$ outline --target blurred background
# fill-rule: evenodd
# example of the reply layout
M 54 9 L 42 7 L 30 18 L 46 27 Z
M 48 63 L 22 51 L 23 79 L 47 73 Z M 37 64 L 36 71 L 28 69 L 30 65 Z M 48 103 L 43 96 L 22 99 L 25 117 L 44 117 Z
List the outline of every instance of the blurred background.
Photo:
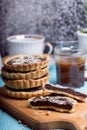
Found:
M 8 36 L 20 34 L 40 34 L 45 36 L 46 40 L 54 45 L 55 44 L 59 41 L 64 40 L 76 40 L 77 38 L 76 33 L 78 25 L 84 26 L 85 20 L 85 15 L 83 11 L 84 6 L 82 1 L 80 0 L 0 0 L 0 50 L 1 56 L 6 56 L 7 54 L 7 52 L 6 47 L 7 43 L 6 39 Z

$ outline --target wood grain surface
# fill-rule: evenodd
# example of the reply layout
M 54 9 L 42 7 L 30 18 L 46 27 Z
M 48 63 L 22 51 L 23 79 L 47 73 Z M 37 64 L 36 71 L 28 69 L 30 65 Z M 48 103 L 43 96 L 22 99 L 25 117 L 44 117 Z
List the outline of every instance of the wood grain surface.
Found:
M 38 110 L 32 109 L 28 107 L 28 103 L 27 100 L 12 99 L 7 96 L 5 90 L 5 88 L 0 88 L 0 107 L 13 116 L 17 119 L 22 121 L 22 122 L 35 130 L 47 130 L 57 128 L 63 128 L 71 130 L 86 130 L 87 128 L 87 103 L 78 103 L 78 107 L 77 105 L 76 110 L 74 113 L 62 113 L 53 111 L 43 110 Z

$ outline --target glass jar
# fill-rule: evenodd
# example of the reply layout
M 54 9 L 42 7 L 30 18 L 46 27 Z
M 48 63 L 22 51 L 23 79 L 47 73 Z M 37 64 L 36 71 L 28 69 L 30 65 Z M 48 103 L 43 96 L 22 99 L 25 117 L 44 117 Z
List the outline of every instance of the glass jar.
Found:
M 67 43 L 62 42 L 60 43 L 58 43 L 56 47 L 54 49 L 54 53 L 56 65 L 57 82 L 57 83 L 64 86 L 75 87 L 73 88 L 78 87 L 80 87 L 84 86 L 84 79 L 85 81 L 84 77 L 85 67 L 86 55 L 87 51 L 84 45 L 81 49 L 80 46 L 77 45 L 77 46 L 73 44 L 69 44 L 66 42 Z

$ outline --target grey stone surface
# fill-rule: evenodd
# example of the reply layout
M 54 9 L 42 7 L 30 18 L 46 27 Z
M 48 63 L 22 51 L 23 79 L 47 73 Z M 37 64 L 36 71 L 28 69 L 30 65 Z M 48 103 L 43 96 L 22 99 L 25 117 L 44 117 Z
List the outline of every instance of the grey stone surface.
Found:
M 41 34 L 45 36 L 46 37 L 46 41 L 48 41 L 52 43 L 56 43 L 61 40 L 75 40 L 76 38 L 76 31 L 77 27 L 79 24 L 82 25 L 84 24 L 84 19 L 85 19 L 83 11 L 83 5 L 81 1 L 82 0 L 0 0 L 0 49 L 2 56 L 3 56 L 7 54 L 6 47 L 7 41 L 6 43 L 6 38 L 9 36 L 19 34 Z

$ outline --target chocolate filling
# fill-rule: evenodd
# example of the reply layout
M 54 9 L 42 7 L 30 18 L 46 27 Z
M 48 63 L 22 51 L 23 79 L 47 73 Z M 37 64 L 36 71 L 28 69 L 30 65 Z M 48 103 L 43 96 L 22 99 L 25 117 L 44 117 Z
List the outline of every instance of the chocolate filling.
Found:
M 19 71 L 15 72 L 4 67 L 2 67 L 2 71 L 5 71 L 9 73 L 17 73 L 26 74 L 30 72 L 35 72 L 36 70 L 29 71 L 25 72 L 21 72 Z M 45 67 L 40 70 L 43 70 L 48 67 L 46 65 Z
M 6 88 L 10 90 L 10 91 L 19 92 L 33 92 L 37 91 L 42 90 L 42 87 L 41 86 L 32 88 L 22 89 L 16 89 L 10 88 L 6 86 Z
M 58 85 L 55 86 L 50 84 L 46 84 L 45 87 L 46 89 L 55 91 L 55 94 L 57 90 L 60 91 L 62 92 L 60 93 L 64 92 L 75 96 L 86 98 L 87 96 L 86 94 L 78 92 L 71 88 L 67 87 L 57 86 Z
M 39 56 L 34 56 L 32 55 L 30 56 L 19 57 L 9 60 L 11 61 L 9 61 L 6 63 L 10 65 L 15 64 L 32 64 L 41 62 L 45 60 L 46 59 Z
M 8 81 L 11 80 L 9 81 L 13 81 L 16 80 L 14 81 L 18 80 L 22 80 L 20 79 L 15 79 L 17 80 L 13 79 L 8 79 L 6 76 L 5 78 L 2 74 L 2 78 L 4 82 Z M 35 81 L 43 78 L 49 75 L 47 74 L 45 74 L 45 75 L 41 77 L 36 79 L 31 79 Z M 27 80 L 29 79 L 24 79 Z
M 50 109 L 50 106 L 53 106 L 55 108 L 60 108 L 70 110 L 73 108 L 74 103 L 72 99 L 70 98 L 59 96 L 46 96 L 42 97 L 37 97 L 35 98 L 31 101 L 30 102 L 31 105 L 34 106 L 39 106 L 37 107 L 42 106 L 48 106 Z

